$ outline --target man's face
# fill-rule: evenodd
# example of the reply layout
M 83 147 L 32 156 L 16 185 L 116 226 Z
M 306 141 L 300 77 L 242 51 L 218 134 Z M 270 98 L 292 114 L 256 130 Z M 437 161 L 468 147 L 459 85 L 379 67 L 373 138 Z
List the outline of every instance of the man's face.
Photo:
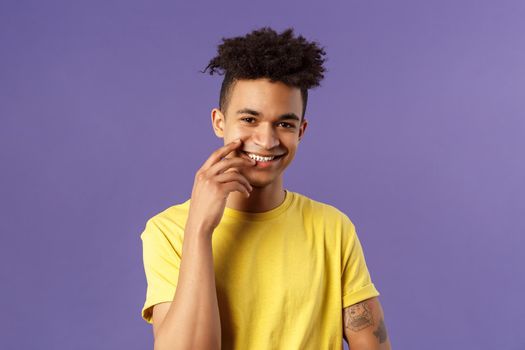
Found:
M 255 80 L 238 80 L 234 85 L 227 111 L 223 111 L 225 115 L 218 109 L 212 109 L 212 122 L 216 136 L 224 138 L 224 145 L 240 137 L 243 143 L 236 155 L 247 158 L 249 154 L 263 156 L 277 156 L 272 161 L 262 161 L 258 160 L 256 166 L 244 168 L 240 171 L 254 187 L 265 187 L 281 176 L 294 157 L 299 141 L 303 136 L 308 121 L 300 122 L 302 110 L 302 101 L 300 89 L 288 86 L 280 82 L 271 82 L 266 79 L 257 79 Z

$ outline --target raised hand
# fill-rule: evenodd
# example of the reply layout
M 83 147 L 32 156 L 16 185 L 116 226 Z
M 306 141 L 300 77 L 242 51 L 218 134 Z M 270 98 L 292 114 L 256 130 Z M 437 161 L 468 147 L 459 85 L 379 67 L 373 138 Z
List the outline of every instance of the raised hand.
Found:
M 201 167 L 196 173 L 191 196 L 190 207 L 188 222 L 202 229 L 200 232 L 205 232 L 211 235 L 216 226 L 219 224 L 223 214 L 228 196 L 231 192 L 236 191 L 243 193 L 249 198 L 252 187 L 246 178 L 237 169 L 243 167 L 249 167 L 256 164 L 256 160 L 233 156 L 226 159 L 227 154 L 234 153 L 242 145 L 242 141 L 238 139 L 214 151 Z

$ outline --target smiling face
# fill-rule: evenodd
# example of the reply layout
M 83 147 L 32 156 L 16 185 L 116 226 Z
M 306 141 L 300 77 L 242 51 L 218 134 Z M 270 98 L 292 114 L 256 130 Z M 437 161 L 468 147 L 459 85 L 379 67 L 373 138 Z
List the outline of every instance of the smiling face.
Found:
M 273 183 L 277 179 L 282 179 L 283 172 L 294 158 L 299 142 L 303 135 L 307 125 L 307 120 L 300 121 L 302 110 L 302 101 L 300 89 L 288 86 L 280 82 L 271 82 L 267 79 L 239 80 L 234 83 L 227 109 L 223 114 L 219 109 L 213 108 L 212 113 L 212 122 L 215 134 L 219 137 L 224 139 L 224 145 L 239 138 L 243 141 L 242 150 L 238 156 L 245 157 L 249 154 L 257 160 L 257 164 L 250 168 L 243 169 L 241 172 L 254 187 L 264 187 Z M 278 156 L 270 161 L 256 156 Z

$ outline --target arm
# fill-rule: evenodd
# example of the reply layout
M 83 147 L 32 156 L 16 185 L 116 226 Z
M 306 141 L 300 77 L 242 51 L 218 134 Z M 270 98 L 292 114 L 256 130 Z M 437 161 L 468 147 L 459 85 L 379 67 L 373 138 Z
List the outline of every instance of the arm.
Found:
M 196 173 L 188 215 L 186 222 L 182 247 L 182 254 L 177 285 L 173 301 L 155 306 L 152 317 L 155 341 L 154 350 L 221 349 L 221 327 L 216 288 L 212 244 L 212 236 L 215 229 L 221 221 L 229 194 L 235 191 L 243 193 L 248 197 L 253 188 L 248 181 L 237 169 L 246 166 L 253 166 L 256 161 L 235 156 L 227 157 L 243 144 L 240 139 L 216 150 Z
M 221 339 L 221 330 L 214 271 L 211 234 L 205 234 L 197 231 L 201 229 L 188 224 L 185 233 L 185 238 L 183 242 L 183 257 L 181 261 L 177 287 L 173 302 L 154 305 L 152 318 L 154 335 L 154 350 L 175 349 L 220 349 Z
M 391 350 L 391 345 L 387 333 L 384 321 L 384 314 L 380 303 L 377 296 L 349 306 L 343 309 L 343 325 L 344 337 L 349 345 L 350 350 Z

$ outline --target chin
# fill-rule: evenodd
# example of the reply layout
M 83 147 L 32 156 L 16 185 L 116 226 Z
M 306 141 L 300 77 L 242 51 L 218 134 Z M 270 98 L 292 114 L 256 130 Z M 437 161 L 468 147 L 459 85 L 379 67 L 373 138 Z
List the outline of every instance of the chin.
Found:
M 273 177 L 269 178 L 265 177 L 263 178 L 255 176 L 249 176 L 245 175 L 245 176 L 252 187 L 257 188 L 263 188 L 268 186 L 272 184 L 276 181 L 279 179 Z
M 274 182 L 274 179 L 268 180 L 264 181 L 266 180 L 254 179 L 248 178 L 250 185 L 255 188 L 261 188 L 266 187 L 270 185 Z

